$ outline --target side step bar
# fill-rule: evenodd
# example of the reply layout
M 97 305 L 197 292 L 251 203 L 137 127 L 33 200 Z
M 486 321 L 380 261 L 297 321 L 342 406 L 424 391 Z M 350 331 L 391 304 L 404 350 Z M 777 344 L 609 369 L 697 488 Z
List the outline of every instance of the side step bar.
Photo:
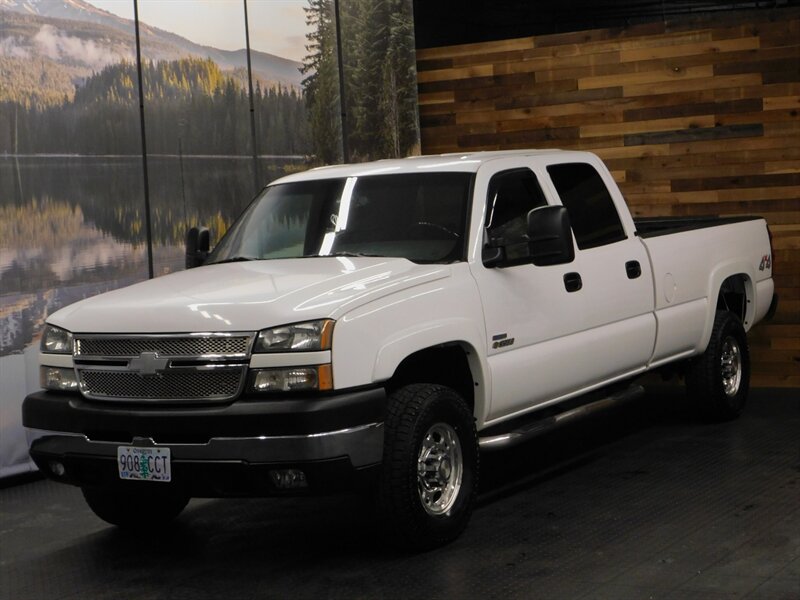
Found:
M 536 410 L 528 422 L 517 426 L 508 432 L 479 438 L 480 449 L 486 451 L 504 449 L 531 439 L 574 421 L 592 414 L 640 397 L 644 394 L 644 388 L 639 385 L 632 385 L 627 388 L 600 399 L 591 401 L 559 413 L 536 417 Z

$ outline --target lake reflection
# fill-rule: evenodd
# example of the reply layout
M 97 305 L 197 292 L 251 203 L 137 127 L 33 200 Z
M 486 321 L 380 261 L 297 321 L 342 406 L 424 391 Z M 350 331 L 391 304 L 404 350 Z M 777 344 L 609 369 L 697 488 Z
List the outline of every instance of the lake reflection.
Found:
M 46 315 L 72 302 L 147 278 L 144 188 L 140 156 L 116 157 L 16 157 L 0 156 L 0 356 L 20 352 L 39 336 Z M 203 224 L 212 228 L 212 235 L 220 236 L 254 195 L 253 158 L 239 157 L 149 157 L 150 195 L 153 235 L 154 273 L 159 275 L 183 268 L 183 239 L 188 226 Z M 268 159 L 259 164 L 260 177 L 265 184 L 289 170 L 296 170 L 300 161 Z

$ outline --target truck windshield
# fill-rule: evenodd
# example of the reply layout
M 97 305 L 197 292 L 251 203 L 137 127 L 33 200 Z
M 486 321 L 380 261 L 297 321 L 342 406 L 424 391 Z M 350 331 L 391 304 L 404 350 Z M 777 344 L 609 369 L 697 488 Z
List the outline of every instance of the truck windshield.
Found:
M 403 257 L 418 263 L 454 262 L 464 258 L 467 205 L 472 177 L 470 173 L 436 172 L 438 173 L 375 175 L 280 184 L 267 187 L 254 201 L 230 229 L 205 264 L 236 261 L 323 256 L 374 256 Z

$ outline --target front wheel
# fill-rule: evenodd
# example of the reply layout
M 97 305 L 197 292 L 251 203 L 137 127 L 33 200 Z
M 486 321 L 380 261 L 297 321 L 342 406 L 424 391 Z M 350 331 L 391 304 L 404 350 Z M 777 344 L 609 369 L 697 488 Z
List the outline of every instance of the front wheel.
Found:
M 385 427 L 384 458 L 379 493 L 379 507 L 381 519 L 392 543 L 409 549 L 422 550 L 436 547 L 455 539 L 463 530 L 469 521 L 477 490 L 479 467 L 478 440 L 472 413 L 462 398 L 450 388 L 431 384 L 415 384 L 402 388 L 390 396 Z
M 739 319 L 732 313 L 725 311 L 717 311 L 710 341 L 705 352 L 691 361 L 686 377 L 687 392 L 691 401 L 697 408 L 702 418 L 712 421 L 722 421 L 734 419 L 740 415 L 744 407 L 749 390 L 750 368 L 749 352 L 745 331 Z
M 151 489 L 112 489 L 89 487 L 83 487 L 82 491 L 87 504 L 98 517 L 111 524 L 127 529 L 141 526 L 143 522 L 165 524 L 176 518 L 182 511 L 188 503 L 189 497 L 183 494 Z M 151 484 L 146 483 L 142 485 L 165 485 L 159 483 Z

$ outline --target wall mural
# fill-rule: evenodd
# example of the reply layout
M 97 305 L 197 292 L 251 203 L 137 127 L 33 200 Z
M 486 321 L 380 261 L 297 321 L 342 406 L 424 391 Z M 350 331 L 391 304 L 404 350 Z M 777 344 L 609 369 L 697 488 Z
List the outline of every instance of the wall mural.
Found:
M 308 0 L 307 22 L 311 30 L 308 35 L 308 52 L 303 67 L 303 88 L 307 101 L 314 154 L 327 163 L 340 162 L 343 150 L 340 112 L 344 112 L 345 150 L 348 162 L 363 161 L 419 154 L 420 141 L 417 98 L 414 32 L 411 0 L 345 0 L 340 3 L 341 55 L 343 64 L 344 106 L 339 103 L 339 78 L 335 23 L 335 4 L 333 0 Z
M 19 409 L 25 394 L 39 388 L 36 350 L 46 315 L 80 299 L 148 278 L 148 257 L 145 227 L 145 192 L 149 193 L 152 227 L 152 258 L 156 277 L 183 267 L 183 235 L 191 225 L 206 224 L 218 238 L 261 187 L 281 175 L 318 164 L 341 162 L 345 152 L 354 161 L 418 153 L 419 141 L 411 0 L 342 0 L 339 6 L 345 103 L 342 108 L 333 0 L 195 0 L 190 4 L 158 0 L 138 0 L 149 186 L 144 184 L 133 0 L 0 0 L 0 477 L 32 470 Z M 251 68 L 248 72 L 246 25 L 249 29 Z

